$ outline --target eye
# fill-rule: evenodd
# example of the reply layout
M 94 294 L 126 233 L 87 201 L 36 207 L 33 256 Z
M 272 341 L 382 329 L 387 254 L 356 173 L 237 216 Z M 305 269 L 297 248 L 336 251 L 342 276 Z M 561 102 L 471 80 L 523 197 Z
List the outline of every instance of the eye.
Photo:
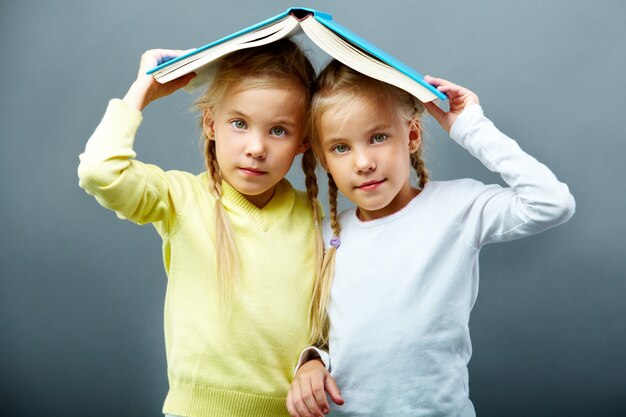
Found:
M 340 154 L 342 154 L 348 151 L 349 150 L 348 146 L 343 144 L 341 144 L 334 146 L 332 149 L 333 152 Z
M 380 133 L 373 135 L 371 138 L 371 142 L 374 143 L 380 143 L 384 142 L 387 138 L 388 137 L 387 135 L 382 133 Z
M 236 120 L 231 121 L 231 126 L 236 129 L 239 130 L 245 129 L 247 126 L 247 125 L 244 120 L 238 119 L 234 119 Z
M 270 133 L 271 135 L 281 137 L 286 135 L 287 133 L 287 132 L 284 128 L 280 127 L 276 126 L 278 127 L 273 127 L 270 129 Z

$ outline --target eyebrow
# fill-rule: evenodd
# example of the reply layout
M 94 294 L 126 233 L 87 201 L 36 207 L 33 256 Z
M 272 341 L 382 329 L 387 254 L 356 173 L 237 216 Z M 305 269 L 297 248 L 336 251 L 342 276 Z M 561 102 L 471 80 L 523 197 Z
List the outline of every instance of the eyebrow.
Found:
M 387 123 L 383 124 L 379 124 L 375 125 L 367 131 L 370 134 L 381 132 L 389 131 L 390 130 L 394 127 L 392 123 Z
M 393 124 L 377 124 L 365 131 L 367 135 L 371 135 L 375 133 L 384 133 L 389 131 L 393 128 Z M 342 136 L 338 136 L 336 137 L 332 137 L 329 139 L 323 139 L 324 145 L 332 145 L 343 142 L 348 139 Z
M 290 128 L 295 128 L 297 125 L 296 121 L 286 118 L 279 117 L 279 118 L 273 120 L 268 124 L 277 125 L 284 125 Z M 230 118 L 231 117 L 240 117 L 244 119 L 249 119 L 250 116 L 237 110 L 226 110 L 225 115 Z
M 346 139 L 342 137 L 334 137 L 330 139 L 325 139 L 324 137 L 323 142 L 324 146 L 329 146 L 344 142 L 346 141 Z

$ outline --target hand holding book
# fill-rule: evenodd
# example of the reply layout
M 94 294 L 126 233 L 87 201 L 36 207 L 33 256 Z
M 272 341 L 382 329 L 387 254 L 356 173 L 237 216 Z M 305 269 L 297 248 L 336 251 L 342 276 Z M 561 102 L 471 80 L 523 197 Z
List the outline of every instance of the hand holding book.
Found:
M 432 77 L 427 74 L 424 78 L 426 82 L 430 83 L 431 85 L 436 86 L 438 90 L 447 95 L 449 99 L 449 109 L 447 112 L 438 107 L 435 103 L 431 102 L 425 103 L 426 109 L 437 121 L 448 134 L 457 117 L 463 112 L 463 110 L 473 104 L 479 104 L 479 97 L 474 93 L 466 88 L 443 79 Z
M 195 73 L 189 73 L 164 84 L 157 82 L 152 76 L 145 74 L 149 69 L 191 52 L 188 50 L 176 50 L 154 49 L 145 52 L 141 57 L 137 79 L 133 83 L 124 97 L 123 101 L 140 111 L 141 111 L 152 101 L 171 94 L 177 90 L 184 87 L 195 77 Z

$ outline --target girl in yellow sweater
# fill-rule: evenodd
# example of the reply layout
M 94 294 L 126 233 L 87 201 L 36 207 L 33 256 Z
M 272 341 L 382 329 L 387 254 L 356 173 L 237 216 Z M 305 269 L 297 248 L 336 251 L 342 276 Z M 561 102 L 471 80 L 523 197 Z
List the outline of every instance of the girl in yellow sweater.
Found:
M 138 224 L 152 223 L 162 238 L 164 262 L 168 278 L 165 306 L 165 338 L 170 388 L 162 411 L 168 415 L 196 417 L 215 416 L 286 416 L 285 399 L 298 354 L 307 344 L 307 315 L 321 248 L 314 156 L 309 148 L 305 127 L 315 75 L 310 62 L 293 42 L 285 40 L 234 53 L 223 59 L 210 86 L 198 102 L 205 145 L 206 171 L 198 175 L 177 171 L 168 171 L 137 161 L 132 146 L 146 105 L 185 86 L 195 75 L 189 75 L 162 85 L 144 72 L 165 60 L 181 55 L 183 51 L 153 50 L 143 54 L 137 78 L 123 99 L 112 99 L 99 126 L 87 143 L 78 168 L 80 186 L 95 197 L 101 205 Z M 302 163 L 308 192 L 295 191 L 285 177 L 297 153 L 303 153 Z

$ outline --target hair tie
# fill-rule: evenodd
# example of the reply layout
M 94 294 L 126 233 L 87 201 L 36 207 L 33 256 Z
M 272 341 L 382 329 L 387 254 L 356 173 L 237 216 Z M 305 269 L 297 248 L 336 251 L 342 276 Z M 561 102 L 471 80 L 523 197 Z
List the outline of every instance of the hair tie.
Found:
M 330 241 L 330 245 L 336 249 L 338 249 L 340 245 L 340 238 L 338 237 L 333 237 Z

